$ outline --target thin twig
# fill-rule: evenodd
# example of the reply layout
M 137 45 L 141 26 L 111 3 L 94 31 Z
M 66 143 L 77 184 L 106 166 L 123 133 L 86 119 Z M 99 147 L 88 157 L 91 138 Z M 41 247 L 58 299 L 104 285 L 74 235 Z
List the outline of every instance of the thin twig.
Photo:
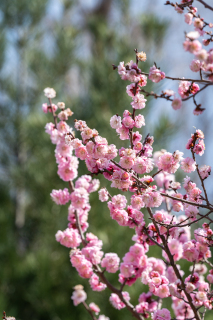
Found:
M 208 206 L 209 204 L 209 202 L 207 194 L 204 183 L 204 178 L 203 180 L 200 174 L 198 164 L 196 163 L 196 170 L 200 179 L 203 190 L 205 195 L 205 199 L 207 203 Z M 194 152 L 192 148 L 191 149 L 192 156 L 194 161 L 196 162 L 195 153 Z
M 212 7 L 208 4 L 202 0 L 196 0 L 199 2 L 204 5 L 204 7 L 212 11 L 213 11 L 213 7 Z
M 159 193 L 162 195 L 162 196 L 170 198 L 177 201 L 177 200 L 184 203 L 195 206 L 205 208 L 211 210 L 213 209 L 213 206 L 211 204 L 207 205 L 200 204 L 195 202 L 187 201 L 189 200 L 180 199 L 176 197 L 172 196 L 162 192 Z
M 85 308 L 92 318 L 93 320 L 97 320 L 97 319 L 94 315 L 92 311 L 89 307 L 85 302 L 84 300 L 83 302 L 82 302 Z
M 180 78 L 165 76 L 166 79 L 169 79 L 175 81 L 188 81 L 201 83 L 205 83 L 211 85 L 213 85 L 213 82 L 208 80 L 198 79 L 184 78 Z M 149 76 L 149 73 L 141 72 L 141 74 L 148 76 Z

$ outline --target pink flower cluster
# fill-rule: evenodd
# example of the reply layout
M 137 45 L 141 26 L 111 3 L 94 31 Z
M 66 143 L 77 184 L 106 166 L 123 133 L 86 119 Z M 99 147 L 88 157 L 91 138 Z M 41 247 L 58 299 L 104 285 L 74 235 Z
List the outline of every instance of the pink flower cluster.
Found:
M 157 305 L 158 307 L 157 300 L 156 302 L 153 298 L 152 300 L 152 293 L 150 292 L 146 293 L 142 293 L 139 297 L 139 303 L 135 308 L 138 313 L 143 314 L 141 315 L 145 318 L 148 318 L 150 313 L 151 313 L 157 310 Z
M 190 94 L 194 94 L 198 92 L 197 91 L 201 90 L 200 89 L 198 85 L 199 84 L 191 83 L 188 81 L 180 81 L 179 88 L 178 87 L 178 92 L 180 95 L 182 99 L 187 98 Z
M 93 129 L 93 130 L 88 127 L 84 121 L 75 121 L 75 128 L 80 131 L 83 141 L 78 139 L 73 138 L 69 143 L 75 150 L 75 155 L 81 159 L 81 160 L 85 160 L 86 165 L 89 171 L 93 173 L 97 173 L 102 170 L 108 167 L 111 160 L 117 156 L 117 150 L 114 144 L 109 145 L 106 139 L 99 136 L 97 130 Z
M 141 70 L 137 67 L 139 66 L 131 60 L 130 62 L 125 65 L 124 62 L 120 62 L 120 63 L 118 66 L 118 73 L 120 76 L 122 80 L 127 80 L 133 82 L 138 83 L 139 86 L 145 86 L 146 84 L 146 76 L 145 76 L 141 74 Z
M 127 252 L 123 258 L 123 262 L 120 264 L 120 268 L 119 281 L 122 283 L 126 282 L 125 283 L 130 286 L 140 277 L 143 271 L 147 266 L 147 257 L 145 253 L 143 245 L 136 243 L 132 246 L 131 245 L 129 252 Z
M 128 110 L 125 110 L 123 114 L 123 119 L 121 119 L 121 117 L 117 115 L 114 115 L 110 120 L 110 124 L 112 128 L 116 129 L 116 132 L 120 135 L 120 139 L 123 140 L 129 139 L 129 130 L 135 128 L 133 127 L 140 128 L 145 125 L 145 121 L 143 116 L 139 114 L 139 115 L 133 117 L 133 113 L 132 115 Z M 139 133 L 138 131 L 134 133 L 133 141 L 134 143 L 135 144 L 140 141 L 142 137 Z
M 184 182 L 183 186 L 186 191 L 185 199 L 187 199 L 193 202 L 195 202 L 199 204 L 203 203 L 202 202 L 201 194 L 202 192 L 196 185 L 196 184 L 191 181 L 190 177 L 186 176 L 186 178 L 184 178 Z
M 168 152 L 164 152 L 159 158 L 156 164 L 159 170 L 163 170 L 166 172 L 170 173 L 174 173 L 176 172 L 180 165 L 179 163 L 182 159 L 182 157 L 183 153 L 178 150 L 177 150 L 172 154 Z
M 186 145 L 186 149 L 190 149 L 196 154 L 202 156 L 204 153 L 205 148 L 204 139 L 204 135 L 202 131 L 198 129 L 194 134 L 191 134 L 191 138 L 188 141 Z

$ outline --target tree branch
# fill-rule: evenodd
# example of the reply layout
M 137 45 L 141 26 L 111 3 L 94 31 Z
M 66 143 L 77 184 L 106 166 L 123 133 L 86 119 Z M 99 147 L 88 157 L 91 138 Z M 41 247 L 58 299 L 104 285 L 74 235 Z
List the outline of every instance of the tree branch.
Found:
M 196 0 L 199 2 L 204 5 L 204 7 L 212 11 L 213 11 L 213 7 L 212 7 L 202 0 Z

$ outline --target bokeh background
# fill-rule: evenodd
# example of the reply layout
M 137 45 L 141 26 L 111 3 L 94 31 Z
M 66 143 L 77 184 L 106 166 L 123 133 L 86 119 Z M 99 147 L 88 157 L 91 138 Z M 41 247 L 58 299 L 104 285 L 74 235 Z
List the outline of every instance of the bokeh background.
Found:
M 171 7 L 164 7 L 163 1 L 109 0 L 89 0 L 85 1 L 57 0 L 1 0 L 0 5 L 0 158 L 0 276 L 0 313 L 4 310 L 18 320 L 51 320 L 90 319 L 81 304 L 76 309 L 70 299 L 73 286 L 79 283 L 83 284 L 88 294 L 88 303 L 94 301 L 101 309 L 101 313 L 112 319 L 128 320 L 131 316 L 124 310 L 118 312 L 108 303 L 109 293 L 108 289 L 101 294 L 93 292 L 85 279 L 80 279 L 69 261 L 69 250 L 55 242 L 55 234 L 59 229 L 64 230 L 67 224 L 67 206 L 61 207 L 52 202 L 49 195 L 52 190 L 66 187 L 56 174 L 57 168 L 54 158 L 54 148 L 44 130 L 45 123 L 52 121 L 51 115 L 42 114 L 41 104 L 46 101 L 42 91 L 46 87 L 52 87 L 58 92 L 55 102 L 62 101 L 75 113 L 73 118 L 86 120 L 89 126 L 98 130 L 100 134 L 119 146 L 127 146 L 126 142 L 120 142 L 109 125 L 109 118 L 117 112 L 120 116 L 124 110 L 128 109 L 130 100 L 125 93 L 126 84 L 113 69 L 111 65 L 134 59 L 134 47 L 147 53 L 148 61 L 140 66 L 146 73 L 155 60 L 164 72 L 180 76 L 192 74 L 187 65 L 192 57 L 187 56 L 183 59 L 182 43 L 184 39 L 183 30 L 183 16 L 178 15 Z M 176 132 L 181 131 L 186 142 L 193 126 L 199 124 L 206 134 L 211 132 L 210 109 L 208 120 L 202 116 L 197 120 L 192 114 L 193 106 L 189 103 L 179 112 L 173 111 L 169 102 L 148 99 L 147 107 L 143 111 L 148 125 L 141 131 L 144 137 L 148 133 L 155 136 L 154 150 L 167 149 L 172 152 L 180 146 L 183 152 L 182 136 Z M 90 230 L 104 242 L 104 252 L 117 252 L 121 258 L 132 243 L 131 239 L 133 231 L 121 227 L 110 218 L 107 206 L 98 200 L 97 194 L 91 194 L 92 209 L 89 216 Z M 127 288 L 131 295 L 131 302 L 135 305 L 140 294 L 148 289 L 139 280 L 132 288 Z M 154 87 L 149 83 L 147 89 L 159 92 L 165 88 L 159 84 Z M 149 256 L 161 257 L 158 248 L 152 247 Z M 88 173 L 85 164 L 80 164 L 79 174 Z M 110 274 L 109 279 L 117 286 L 117 275 Z M 201 96 L 202 103 L 209 103 L 208 93 Z M 172 83 L 168 89 L 177 89 L 177 84 Z M 169 299 L 163 305 L 169 308 L 171 303 Z M 107 186 L 106 182 L 101 179 L 101 186 Z M 181 267 L 188 272 L 187 263 Z M 72 119 L 69 124 L 73 126 Z

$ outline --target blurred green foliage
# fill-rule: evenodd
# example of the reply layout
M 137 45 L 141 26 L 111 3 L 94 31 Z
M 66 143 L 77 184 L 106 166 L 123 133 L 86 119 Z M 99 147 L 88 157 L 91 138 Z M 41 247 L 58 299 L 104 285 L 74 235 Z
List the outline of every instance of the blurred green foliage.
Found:
M 74 307 L 70 298 L 73 286 L 81 282 L 88 293 L 88 302 L 94 301 L 101 307 L 101 313 L 112 319 L 118 319 L 117 311 L 111 307 L 108 301 L 109 293 L 108 289 L 101 294 L 91 291 L 87 281 L 79 278 L 69 261 L 68 250 L 56 243 L 54 236 L 58 229 L 65 229 L 67 224 L 67 207 L 60 207 L 52 203 L 49 195 L 52 190 L 67 187 L 57 176 L 57 167 L 54 160 L 54 148 L 44 130 L 45 123 L 53 121 L 51 115 L 42 114 L 40 106 L 45 100 L 41 93 L 45 87 L 54 87 L 57 92 L 57 101 L 64 101 L 74 112 L 74 118 L 86 120 L 89 126 L 98 130 L 100 134 L 120 147 L 127 146 L 126 142 L 120 142 L 109 125 L 109 118 L 117 112 L 120 116 L 129 106 L 130 100 L 125 93 L 126 84 L 111 67 L 113 63 L 118 64 L 121 60 L 127 62 L 134 57 L 133 49 L 143 45 L 142 51 L 162 46 L 166 30 L 167 23 L 152 15 L 132 16 L 130 8 L 130 1 L 116 1 L 104 0 L 97 2 L 96 6 L 86 9 L 80 3 L 73 1 L 60 1 L 60 14 L 56 14 L 52 1 L 42 0 L 0 0 L 0 65 L 1 69 L 0 78 L 1 99 L 0 104 L 1 113 L 0 124 L 0 153 L 1 167 L 0 198 L 1 202 L 0 213 L 1 232 L 0 237 L 0 307 L 18 319 L 47 320 L 89 319 L 88 315 L 82 306 Z M 121 258 L 132 243 L 133 230 L 121 227 L 110 219 L 106 204 L 100 203 L 96 194 L 91 194 L 92 209 L 89 218 L 90 230 L 104 241 L 104 252 L 117 252 Z M 174 133 L 174 126 L 167 116 L 163 116 L 154 130 L 149 133 L 155 135 L 157 149 L 169 137 Z M 147 289 L 139 280 L 133 288 L 129 288 L 132 298 L 131 302 L 136 305 L 139 294 Z M 119 314 L 119 319 L 128 320 L 131 316 L 123 309 Z M 152 106 L 149 101 L 143 115 L 152 113 Z M 117 286 L 117 275 L 110 274 L 109 279 Z M 79 174 L 87 173 L 85 165 L 80 164 Z M 157 248 L 152 248 L 150 255 L 159 256 Z M 101 187 L 110 185 L 101 176 Z M 144 71 L 148 70 L 149 61 L 141 65 Z M 143 136 L 148 133 L 145 128 Z

